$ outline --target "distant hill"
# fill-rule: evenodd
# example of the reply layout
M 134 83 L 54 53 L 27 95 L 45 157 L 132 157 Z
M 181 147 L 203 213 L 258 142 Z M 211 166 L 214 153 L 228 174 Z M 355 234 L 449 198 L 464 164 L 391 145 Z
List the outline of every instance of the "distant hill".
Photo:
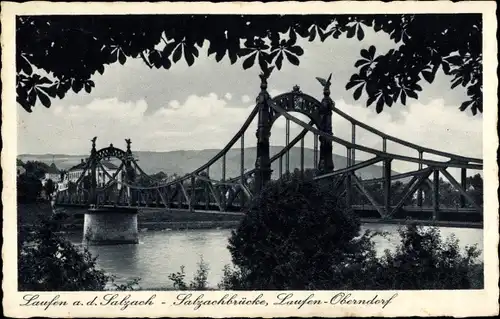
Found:
M 162 171 L 170 175 L 175 173 L 182 175 L 190 172 L 198 168 L 204 164 L 220 151 L 212 148 L 206 150 L 186 150 L 163 152 L 158 152 L 142 151 L 134 152 L 135 157 L 139 160 L 140 167 L 148 174 L 152 174 Z M 23 154 L 16 157 L 24 162 L 36 160 L 49 164 L 53 161 L 59 169 L 67 169 L 79 163 L 84 158 L 89 157 L 86 155 L 42 154 L 44 155 Z M 239 176 L 240 172 L 240 152 L 238 148 L 230 150 L 226 155 L 226 178 Z M 364 179 L 377 178 L 382 176 L 382 165 L 373 165 L 359 170 L 357 175 Z M 244 160 L 246 169 L 253 169 L 256 156 L 256 147 L 245 148 L 245 156 Z M 300 148 L 293 148 L 290 152 L 290 170 L 300 167 Z M 314 153 L 312 149 L 305 148 L 304 153 L 304 162 L 306 168 L 313 168 L 313 163 Z M 210 169 L 210 176 L 213 178 L 220 178 L 222 169 L 222 160 L 218 160 Z M 346 165 L 346 157 L 334 154 L 333 159 L 336 168 L 344 168 Z M 281 146 L 271 146 L 270 151 L 271 156 L 284 148 Z M 273 174 L 277 174 L 279 169 L 278 161 L 272 164 Z M 285 169 L 285 158 L 283 158 L 283 172 Z

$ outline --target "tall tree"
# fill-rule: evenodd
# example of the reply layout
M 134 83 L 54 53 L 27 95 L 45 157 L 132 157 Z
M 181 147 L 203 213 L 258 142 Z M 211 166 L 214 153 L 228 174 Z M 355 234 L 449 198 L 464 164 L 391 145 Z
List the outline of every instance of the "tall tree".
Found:
M 346 90 L 353 90 L 353 96 L 357 100 L 365 94 L 367 106 L 374 105 L 378 113 L 397 102 L 406 104 L 408 98 L 417 99 L 423 81 L 433 83 L 437 71 L 441 69 L 450 77 L 452 89 L 460 85 L 467 88 L 468 99 L 461 104 L 460 110 L 470 109 L 473 113 L 482 112 L 482 19 L 480 14 L 394 14 L 390 15 L 147 15 L 79 16 L 18 16 L 17 21 L 16 43 L 17 73 L 17 101 L 26 110 L 30 112 L 37 101 L 49 108 L 55 97 L 62 98 L 69 91 L 90 93 L 94 87 L 92 76 L 97 73 L 104 74 L 106 66 L 115 63 L 125 64 L 128 58 L 140 58 L 151 68 L 169 68 L 184 58 L 190 67 L 199 56 L 199 50 L 205 42 L 209 42 L 208 55 L 214 56 L 217 62 L 227 56 L 232 64 L 241 61 L 244 69 L 257 65 L 265 72 L 281 68 L 285 61 L 298 66 L 304 51 L 297 43 L 298 38 L 323 41 L 338 39 L 341 35 L 363 41 L 367 27 L 387 34 L 394 42 L 394 49 L 384 53 L 378 53 L 376 46 L 367 44 L 367 48 L 361 50 L 359 59 L 355 64 L 358 70 L 346 85 Z

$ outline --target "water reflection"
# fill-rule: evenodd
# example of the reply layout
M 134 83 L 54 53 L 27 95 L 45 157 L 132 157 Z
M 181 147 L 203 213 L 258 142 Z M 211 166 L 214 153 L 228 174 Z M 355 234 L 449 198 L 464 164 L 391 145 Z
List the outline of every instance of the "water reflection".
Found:
M 128 279 L 141 277 L 140 286 L 144 289 L 170 288 L 172 283 L 168 278 L 169 274 L 180 271 L 180 266 L 185 266 L 186 279 L 187 283 L 192 279 L 197 269 L 197 264 L 202 257 L 209 266 L 208 282 L 211 287 L 216 287 L 221 279 L 224 265 L 231 264 L 231 256 L 227 249 L 228 241 L 231 230 L 208 230 L 158 231 L 140 232 L 140 243 L 136 245 L 90 246 L 89 250 L 94 255 L 98 255 L 97 261 L 99 266 L 110 274 L 116 275 L 118 284 Z M 393 250 L 399 242 L 398 227 L 393 225 L 385 225 L 369 224 L 362 228 L 391 233 L 385 238 L 375 238 L 376 249 L 379 254 L 383 254 L 385 249 Z M 483 232 L 479 229 L 449 228 L 441 228 L 441 234 L 443 238 L 454 233 L 460 241 L 460 245 L 462 249 L 467 245 L 478 244 L 478 248 L 482 250 Z M 72 234 L 69 238 L 74 242 L 81 245 L 81 234 Z

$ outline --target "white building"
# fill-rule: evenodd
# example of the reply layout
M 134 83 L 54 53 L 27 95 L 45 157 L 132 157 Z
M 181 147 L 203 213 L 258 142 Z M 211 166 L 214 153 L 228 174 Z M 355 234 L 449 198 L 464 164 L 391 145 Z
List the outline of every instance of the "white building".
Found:
M 45 174 L 44 181 L 46 181 L 50 179 L 55 183 L 57 183 L 61 181 L 61 173 L 54 163 L 52 163 L 49 167 L 48 171 Z
M 119 168 L 116 165 L 108 161 L 101 161 L 102 166 L 104 170 L 99 166 L 97 167 L 96 172 L 96 177 L 97 187 L 102 187 L 111 180 L 110 176 L 114 176 Z M 66 185 L 61 187 L 66 188 L 68 182 L 76 182 L 80 177 L 84 171 L 87 164 L 82 158 L 81 163 L 70 168 L 67 172 L 64 179 L 63 184 Z M 118 173 L 114 179 L 118 180 L 120 183 L 123 179 L 122 173 Z M 86 171 L 86 175 L 90 177 L 90 169 Z M 120 189 L 122 184 L 118 183 L 117 188 Z

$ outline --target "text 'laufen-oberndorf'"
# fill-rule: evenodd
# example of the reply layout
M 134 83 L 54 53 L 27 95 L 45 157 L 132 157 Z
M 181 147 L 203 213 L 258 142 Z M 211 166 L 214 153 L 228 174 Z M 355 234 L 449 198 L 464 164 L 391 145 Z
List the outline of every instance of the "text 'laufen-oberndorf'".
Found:
M 147 306 L 152 306 L 156 304 L 183 307 L 189 307 L 194 310 L 198 310 L 203 307 L 232 306 L 256 306 L 265 307 L 269 306 L 284 307 L 289 307 L 300 309 L 306 306 L 331 305 L 343 305 L 379 306 L 383 309 L 393 302 L 398 295 L 397 293 L 387 294 L 387 297 L 383 297 L 378 294 L 368 298 L 357 298 L 350 293 L 339 292 L 326 297 L 322 296 L 321 297 L 314 293 L 304 293 L 296 294 L 288 292 L 281 293 L 260 293 L 253 296 L 242 296 L 236 293 L 226 294 L 221 297 L 214 298 L 208 295 L 201 293 L 183 293 L 177 294 L 175 300 L 171 301 L 159 299 L 156 294 L 151 295 L 146 298 L 139 299 L 130 294 L 111 293 L 99 296 L 93 296 L 85 300 L 75 300 L 69 301 L 59 294 L 50 296 L 35 294 L 25 294 L 19 306 L 36 307 L 46 310 L 52 307 L 87 306 L 107 306 L 116 307 L 120 310 L 123 311 L 130 307 Z

